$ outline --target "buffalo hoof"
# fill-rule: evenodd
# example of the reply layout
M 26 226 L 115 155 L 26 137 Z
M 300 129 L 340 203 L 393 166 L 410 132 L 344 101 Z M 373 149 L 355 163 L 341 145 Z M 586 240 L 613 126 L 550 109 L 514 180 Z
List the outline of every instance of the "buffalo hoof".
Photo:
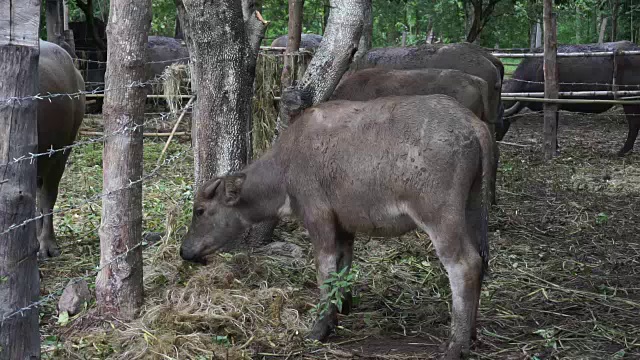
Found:
M 617 154 L 618 157 L 623 157 L 628 154 L 631 150 L 632 149 L 628 149 L 622 148 Z
M 317 320 L 309 334 L 308 333 L 307 338 L 311 340 L 316 340 L 320 342 L 326 342 L 329 336 L 335 328 L 335 322 L 331 320 L 332 316 L 325 316 Z
M 57 257 L 60 255 L 60 251 L 58 247 L 55 242 L 43 242 L 45 243 L 41 243 L 40 248 L 38 254 L 39 259 L 44 259 L 48 258 Z

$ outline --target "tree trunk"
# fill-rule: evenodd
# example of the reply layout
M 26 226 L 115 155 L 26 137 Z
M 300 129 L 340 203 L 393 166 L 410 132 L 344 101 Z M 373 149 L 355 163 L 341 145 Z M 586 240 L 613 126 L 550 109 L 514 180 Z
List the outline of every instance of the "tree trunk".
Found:
M 466 41 L 470 43 L 474 43 L 479 35 L 480 33 L 483 19 L 482 8 L 482 1 L 473 1 L 471 2 L 473 9 L 471 23 L 467 36 Z
M 365 0 L 363 3 L 364 8 L 363 11 L 363 23 L 362 32 L 358 46 L 358 50 L 354 56 L 353 62 L 357 61 L 360 57 L 367 53 L 372 47 L 373 23 L 372 4 L 372 0 Z
M 600 25 L 600 29 L 598 42 L 599 44 L 603 44 L 605 39 L 605 35 L 608 18 L 607 17 L 603 17 Z
M 86 20 L 87 28 L 91 33 L 92 37 L 96 43 L 96 46 L 101 50 L 107 50 L 107 46 L 102 39 L 99 34 L 95 23 L 95 19 L 93 15 L 93 0 L 87 0 L 86 4 L 81 0 L 77 0 L 76 3 L 79 8 L 84 12 Z
M 532 23 L 530 26 L 530 32 L 529 30 L 530 40 L 530 51 L 532 51 L 536 46 L 536 35 L 537 25 L 536 23 Z
M 247 162 L 247 142 L 251 113 L 251 103 L 253 91 L 253 78 L 259 42 L 264 35 L 266 24 L 254 9 L 252 1 L 243 0 L 242 4 L 236 1 L 226 0 L 214 4 L 206 0 L 177 0 L 178 13 L 191 58 L 192 90 L 198 96 L 194 104 L 192 134 L 194 153 L 195 181 L 197 187 L 207 180 L 231 171 L 240 170 Z
M 557 99 L 559 90 L 558 86 L 557 51 L 556 15 L 553 11 L 553 0 L 544 0 L 544 13 L 543 17 L 544 21 L 544 80 L 545 98 L 553 99 Z M 557 147 L 557 132 L 558 110 L 558 104 L 552 103 L 544 103 L 544 138 L 543 147 L 544 157 L 547 161 L 555 156 Z
M 611 27 L 611 41 L 615 43 L 617 36 L 617 23 L 619 7 L 619 0 L 613 0 L 612 11 L 611 20 L 612 18 Z
M 289 0 L 288 40 L 284 58 L 284 65 L 281 77 L 281 88 L 285 88 L 291 86 L 295 72 L 293 68 L 295 57 L 291 55 L 298 52 L 300 46 L 301 38 L 303 14 L 304 0 Z
M 179 39 L 183 39 L 184 37 L 178 16 L 176 14 L 175 25 L 174 38 Z
M 61 0 L 45 0 L 46 12 L 46 18 L 47 40 L 50 42 L 60 45 L 64 42 L 63 34 L 63 22 L 64 18 L 63 1 Z
M 542 47 L 542 41 L 543 31 L 541 23 L 539 19 L 536 24 L 536 36 L 535 47 L 538 48 Z
M 214 4 L 206 0 L 176 0 L 179 18 L 191 57 L 192 90 L 197 96 L 194 107 L 192 131 L 195 165 L 195 182 L 196 188 L 209 179 L 233 171 L 241 170 L 247 163 L 250 158 L 251 145 L 249 132 L 252 127 L 251 111 L 255 70 L 260 43 L 263 38 L 268 24 L 255 9 L 255 2 L 251 0 L 244 0 L 240 3 L 233 0 L 224 0 Z M 258 246 L 262 242 L 269 241 L 275 223 L 270 222 L 262 224 L 258 224 L 230 245 L 230 249 Z
M 143 127 L 109 137 L 105 142 L 103 160 L 103 187 L 105 192 L 115 192 L 103 198 L 102 219 L 99 232 L 101 244 L 101 264 L 104 268 L 98 275 L 96 281 L 96 294 L 98 307 L 101 313 L 112 315 L 129 321 L 136 316 L 143 301 L 143 275 L 142 250 L 139 246 L 142 240 L 142 183 L 130 184 L 142 177 L 143 149 Z M 145 80 L 145 64 L 147 60 L 147 44 L 151 18 L 151 0 L 111 0 L 107 33 L 109 45 L 105 87 L 115 89 L 106 93 L 103 110 L 105 133 L 114 133 L 122 127 L 140 125 L 144 122 L 144 105 L 149 87 L 131 87 L 123 89 L 127 85 Z
M 25 97 L 37 94 L 39 86 L 38 69 L 39 54 L 38 35 L 40 15 L 40 2 L 11 0 L 0 3 L 0 129 L 0 185 L 0 320 L 0 360 L 40 359 L 40 341 L 38 307 L 25 308 L 38 300 L 40 283 L 37 260 L 38 245 L 35 220 L 10 230 L 12 225 L 21 223 L 35 216 L 36 164 L 29 161 L 13 162 L 16 158 L 37 152 L 37 100 L 7 101 L 10 97 Z
M 278 120 L 276 131 L 280 132 L 289 125 L 291 119 L 304 109 L 324 101 L 329 98 L 352 60 L 361 38 L 363 26 L 364 13 L 368 0 L 332 0 L 330 13 L 326 30 L 323 41 L 317 50 L 305 73 L 303 78 L 296 87 L 290 87 L 284 90 L 280 101 L 281 115 Z

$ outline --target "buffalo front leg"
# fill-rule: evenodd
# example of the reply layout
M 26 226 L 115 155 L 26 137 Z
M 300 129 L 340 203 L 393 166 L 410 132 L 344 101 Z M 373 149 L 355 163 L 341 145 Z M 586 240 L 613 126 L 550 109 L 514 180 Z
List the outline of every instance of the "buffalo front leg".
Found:
M 338 259 L 337 268 L 338 272 L 342 271 L 346 266 L 347 270 L 345 275 L 350 273 L 353 257 L 354 234 L 345 231 L 341 229 L 337 233 L 337 241 Z M 343 296 L 342 308 L 340 311 L 341 314 L 348 315 L 351 311 L 353 305 L 352 292 L 350 291 L 344 291 Z
M 53 221 L 53 210 L 57 199 L 59 184 L 61 178 L 64 170 L 64 166 L 69 153 L 64 154 L 57 154 L 48 160 L 52 162 L 47 168 L 48 172 L 42 176 L 42 187 L 38 188 L 37 195 L 40 209 L 43 214 L 41 229 L 39 232 L 38 237 L 40 248 L 38 254 L 40 258 L 55 257 L 59 256 L 60 252 L 56 240 Z
M 336 227 L 331 213 L 328 210 L 326 213 L 318 214 L 313 214 L 313 219 L 305 219 L 305 223 L 313 244 L 317 274 L 317 282 L 320 289 L 320 306 L 317 320 L 308 336 L 309 339 L 316 340 L 325 342 L 337 324 L 337 307 L 331 303 L 328 297 L 331 289 L 324 285 L 326 280 L 330 278 L 331 274 L 338 271 L 337 266 L 338 262 L 337 235 Z
M 624 105 L 623 107 L 625 112 L 628 124 L 628 134 L 625 143 L 620 151 L 618 152 L 618 156 L 623 156 L 633 149 L 640 127 L 640 105 Z

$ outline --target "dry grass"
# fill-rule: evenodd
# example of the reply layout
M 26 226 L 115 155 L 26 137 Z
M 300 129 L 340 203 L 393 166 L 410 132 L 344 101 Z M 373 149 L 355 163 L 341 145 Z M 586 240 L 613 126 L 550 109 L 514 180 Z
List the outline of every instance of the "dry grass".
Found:
M 411 233 L 397 239 L 359 238 L 356 249 L 355 309 L 351 315 L 341 318 L 341 326 L 328 345 L 313 344 L 302 339 L 312 322 L 311 307 L 318 301 L 311 252 L 306 232 L 294 222 L 283 223 L 277 230 L 277 238 L 300 245 L 307 256 L 297 261 L 245 253 L 219 254 L 208 267 L 183 263 L 178 257 L 178 244 L 190 217 L 191 187 L 191 160 L 189 156 L 144 185 L 145 231 L 166 233 L 161 241 L 145 249 L 145 303 L 139 319 L 130 323 L 101 319 L 90 308 L 65 326 L 58 325 L 54 305 L 41 310 L 44 358 L 87 359 L 328 359 L 360 358 L 381 359 L 424 359 L 438 355 L 438 347 L 448 336 L 450 294 L 448 280 L 425 234 Z M 529 147 L 501 146 L 498 200 L 490 215 L 491 277 L 483 286 L 478 342 L 474 348 L 473 359 L 631 359 L 640 357 L 640 254 L 638 202 L 638 154 L 619 159 L 615 154 L 627 134 L 625 119 L 612 115 L 587 116 L 562 114 L 560 128 L 561 155 L 548 164 L 541 160 L 541 115 L 522 116 L 504 140 Z M 42 265 L 44 294 L 89 271 L 98 261 L 99 203 L 83 206 L 56 219 L 63 255 Z M 100 191 L 100 145 L 74 152 L 62 185 L 61 204 L 73 204 Z M 145 140 L 145 168 L 153 166 L 163 143 Z M 176 143 L 169 148 L 169 156 L 189 145 Z

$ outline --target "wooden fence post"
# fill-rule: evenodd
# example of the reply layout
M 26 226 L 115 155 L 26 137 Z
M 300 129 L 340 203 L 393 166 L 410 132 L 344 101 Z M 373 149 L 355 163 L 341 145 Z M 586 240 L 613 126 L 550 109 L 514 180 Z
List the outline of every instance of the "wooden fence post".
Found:
M 37 261 L 38 242 L 36 236 L 36 222 L 33 221 L 9 231 L 10 226 L 35 217 L 36 163 L 28 160 L 15 162 L 16 158 L 37 152 L 37 103 L 36 99 L 8 101 L 11 97 L 22 98 L 38 94 L 39 83 L 38 72 L 39 50 L 38 36 L 41 1 L 3 0 L 0 4 L 0 130 L 0 208 L 0 360 L 41 358 L 38 307 L 25 308 L 38 300 L 40 284 Z
M 544 0 L 544 10 L 543 14 L 544 28 L 544 84 L 545 98 L 553 99 L 557 99 L 559 90 L 558 85 L 557 49 L 556 15 L 553 11 L 553 0 Z M 557 149 L 558 103 L 544 103 L 544 126 L 543 130 L 544 138 L 543 146 L 544 158 L 548 160 L 554 157 Z
M 106 75 L 106 88 L 113 89 L 106 92 L 103 110 L 105 133 L 114 133 L 123 127 L 136 128 L 109 137 L 105 142 L 103 160 L 103 183 L 104 193 L 111 193 L 103 198 L 102 219 L 99 232 L 101 244 L 101 266 L 106 266 L 100 271 L 96 280 L 97 305 L 101 313 L 113 315 L 126 320 L 136 317 L 143 300 L 143 270 L 141 242 L 142 238 L 142 183 L 138 182 L 132 186 L 130 182 L 142 178 L 144 105 L 149 87 L 130 86 L 145 81 L 146 46 L 151 17 L 151 0 L 111 0 L 107 29 L 108 43 L 108 56 Z

